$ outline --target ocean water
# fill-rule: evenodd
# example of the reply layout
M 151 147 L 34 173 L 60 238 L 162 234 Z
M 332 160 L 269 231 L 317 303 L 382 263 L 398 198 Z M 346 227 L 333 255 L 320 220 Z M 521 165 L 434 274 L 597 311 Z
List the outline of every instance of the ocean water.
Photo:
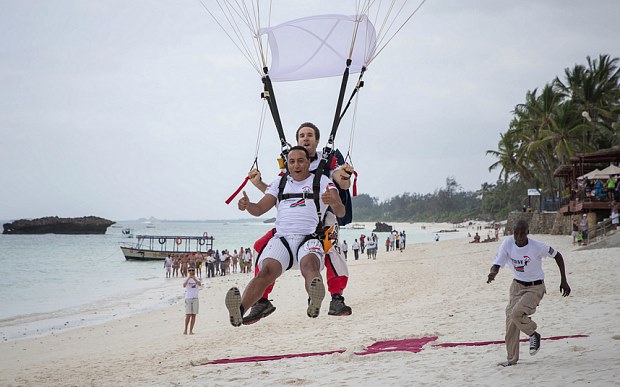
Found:
M 176 281 L 166 279 L 162 261 L 126 261 L 120 249 L 121 243 L 136 243 L 136 238 L 128 238 L 121 233 L 123 228 L 132 228 L 134 235 L 201 235 L 205 232 L 214 237 L 214 249 L 232 251 L 241 247 L 249 247 L 272 226 L 261 222 L 158 222 L 151 224 L 135 222 L 119 222 L 102 235 L 0 235 L 0 340 L 9 340 L 116 318 L 125 315 L 178 302 L 184 296 Z M 450 226 L 426 224 L 426 229 L 422 229 L 420 223 L 401 226 L 407 232 L 407 244 L 433 241 L 436 231 Z M 366 223 L 366 229 L 342 229 L 340 239 L 351 243 L 362 234 L 370 235 L 373 224 Z M 465 232 L 440 233 L 442 239 L 463 238 Z M 388 233 L 378 233 L 381 248 Z

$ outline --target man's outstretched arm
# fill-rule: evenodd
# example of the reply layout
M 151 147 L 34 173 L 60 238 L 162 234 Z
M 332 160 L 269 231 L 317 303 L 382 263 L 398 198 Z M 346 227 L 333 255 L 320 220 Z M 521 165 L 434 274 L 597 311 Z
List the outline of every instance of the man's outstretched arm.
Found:
M 561 294 L 565 297 L 569 295 L 570 295 L 571 289 L 567 282 L 567 280 L 565 272 L 565 266 L 563 256 L 558 251 L 555 257 L 555 260 L 560 272 L 561 277 L 560 290 Z
M 239 200 L 238 204 L 238 208 L 242 211 L 247 210 L 251 215 L 256 216 L 261 216 L 272 208 L 276 203 L 276 198 L 271 195 L 264 195 L 262 199 L 257 203 L 251 203 L 246 193 L 247 192 L 243 191 L 243 197 Z
M 494 280 L 499 271 L 500 267 L 500 266 L 495 264 L 491 266 L 490 271 L 488 275 L 487 282 L 489 284 Z

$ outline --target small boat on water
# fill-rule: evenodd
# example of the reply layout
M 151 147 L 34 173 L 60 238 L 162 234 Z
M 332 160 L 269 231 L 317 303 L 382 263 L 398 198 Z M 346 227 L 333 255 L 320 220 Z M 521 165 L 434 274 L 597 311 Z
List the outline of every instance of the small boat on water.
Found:
M 209 236 L 206 232 L 201 236 L 171 236 L 139 235 L 137 237 L 138 241 L 134 244 L 122 243 L 120 247 L 127 261 L 128 260 L 164 260 L 167 255 L 174 254 L 197 253 L 205 253 L 213 248 L 214 236 Z

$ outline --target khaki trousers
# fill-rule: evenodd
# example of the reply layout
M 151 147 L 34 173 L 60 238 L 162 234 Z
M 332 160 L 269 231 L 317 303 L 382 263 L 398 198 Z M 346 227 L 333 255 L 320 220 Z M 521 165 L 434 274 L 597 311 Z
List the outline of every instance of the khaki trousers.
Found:
M 536 331 L 537 325 L 529 316 L 535 313 L 537 307 L 546 292 L 546 288 L 544 284 L 529 286 L 525 286 L 515 281 L 510 285 L 509 303 L 506 309 L 506 327 L 505 340 L 507 352 L 507 360 L 512 364 L 516 364 L 519 359 L 519 342 L 520 332 L 525 333 L 529 337 Z

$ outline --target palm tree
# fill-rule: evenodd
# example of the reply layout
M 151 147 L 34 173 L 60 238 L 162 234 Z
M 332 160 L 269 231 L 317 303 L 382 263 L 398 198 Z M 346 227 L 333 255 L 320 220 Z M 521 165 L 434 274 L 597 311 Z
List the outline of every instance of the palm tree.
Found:
M 611 58 L 607 55 L 600 55 L 598 60 L 587 57 L 588 66 L 576 65 L 573 69 L 565 68 L 565 75 L 566 81 L 562 82 L 557 76 L 554 81 L 554 89 L 566 99 L 571 100 L 576 110 L 584 113 L 584 117 L 588 117 L 587 125 L 583 126 L 581 139 L 583 148 L 590 146 L 595 149 L 608 148 L 618 141 L 617 125 L 620 112 L 620 67 L 618 66 L 619 58 Z

